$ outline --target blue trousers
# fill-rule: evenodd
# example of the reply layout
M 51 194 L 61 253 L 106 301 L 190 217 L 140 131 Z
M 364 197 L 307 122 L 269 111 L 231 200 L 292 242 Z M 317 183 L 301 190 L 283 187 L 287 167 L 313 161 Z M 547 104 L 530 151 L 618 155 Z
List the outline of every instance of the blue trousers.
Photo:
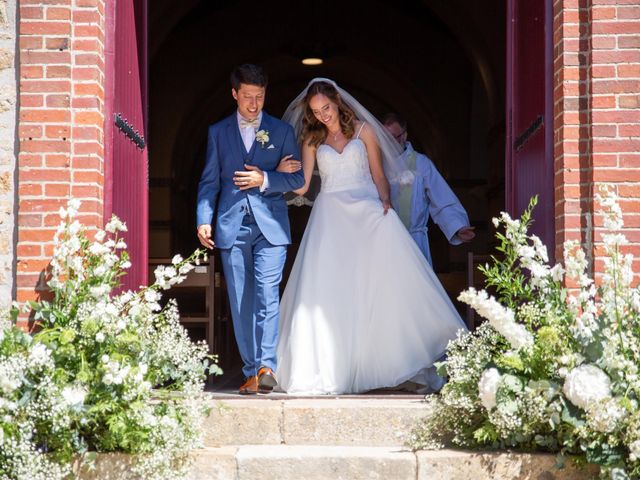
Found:
M 277 371 L 276 347 L 278 342 L 279 322 L 279 288 L 286 256 L 286 245 L 273 245 L 264 238 L 252 215 L 245 215 L 237 239 L 230 249 L 220 249 L 222 264 L 229 295 L 230 305 L 236 340 L 243 363 L 243 372 L 246 377 L 256 375 L 259 368 L 263 366 Z

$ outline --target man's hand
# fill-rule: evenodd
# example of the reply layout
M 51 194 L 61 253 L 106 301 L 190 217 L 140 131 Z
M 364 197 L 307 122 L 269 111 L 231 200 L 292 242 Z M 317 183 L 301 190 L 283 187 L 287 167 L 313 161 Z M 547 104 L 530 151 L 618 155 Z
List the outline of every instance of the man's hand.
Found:
M 292 155 L 287 155 L 282 158 L 277 167 L 276 171 L 283 173 L 294 173 L 298 171 L 302 168 L 302 163 L 298 160 L 292 159 Z
M 198 227 L 197 230 L 198 239 L 203 246 L 209 249 L 212 249 L 216 246 L 211 238 L 212 229 L 210 224 L 203 224 Z
M 474 231 L 475 227 L 469 226 L 459 229 L 456 234 L 457 236 L 461 241 L 466 243 L 471 241 L 475 236 L 475 235 Z
M 246 190 L 252 188 L 261 187 L 264 181 L 264 174 L 259 167 L 245 164 L 246 171 L 236 171 L 233 178 L 234 184 L 241 190 Z

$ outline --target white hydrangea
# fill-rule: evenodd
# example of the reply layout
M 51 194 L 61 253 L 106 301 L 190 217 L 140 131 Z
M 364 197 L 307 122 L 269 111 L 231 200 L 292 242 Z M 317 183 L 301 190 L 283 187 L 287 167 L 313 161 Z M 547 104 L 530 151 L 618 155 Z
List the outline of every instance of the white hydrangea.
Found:
M 500 384 L 501 376 L 499 372 L 496 368 L 491 368 L 484 371 L 482 374 L 478 384 L 479 393 L 479 397 L 484 407 L 489 411 L 493 409 L 496 405 L 496 396 L 499 385 Z
M 611 396 L 611 381 L 607 374 L 593 364 L 583 364 L 569 372 L 566 377 L 563 389 L 563 392 L 572 404 L 586 410 L 591 402 L 604 400 Z

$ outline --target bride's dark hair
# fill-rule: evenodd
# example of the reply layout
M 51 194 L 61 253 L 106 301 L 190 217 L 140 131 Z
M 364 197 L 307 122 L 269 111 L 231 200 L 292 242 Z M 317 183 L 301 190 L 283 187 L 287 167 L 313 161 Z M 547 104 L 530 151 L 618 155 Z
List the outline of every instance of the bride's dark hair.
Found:
M 301 136 L 307 144 L 316 147 L 325 141 L 328 133 L 326 126 L 315 117 L 309 105 L 309 101 L 317 94 L 325 95 L 331 101 L 337 105 L 339 114 L 339 122 L 342 133 L 348 138 L 352 138 L 355 132 L 355 124 L 356 116 L 352 109 L 344 103 L 335 87 L 329 83 L 324 81 L 318 81 L 310 85 L 305 96 L 302 100 L 304 107 Z

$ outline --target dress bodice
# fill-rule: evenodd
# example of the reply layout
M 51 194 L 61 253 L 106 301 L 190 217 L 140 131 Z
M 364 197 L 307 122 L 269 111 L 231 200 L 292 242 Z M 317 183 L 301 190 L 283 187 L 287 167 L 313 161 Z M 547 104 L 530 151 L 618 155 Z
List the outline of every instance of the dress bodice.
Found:
M 321 192 L 327 192 L 344 190 L 361 185 L 368 185 L 372 184 L 372 178 L 370 172 L 366 146 L 360 138 L 352 138 L 345 146 L 342 152 L 338 152 L 332 147 L 326 144 L 321 144 L 318 148 L 316 153 L 317 157 L 318 167 L 321 179 Z

